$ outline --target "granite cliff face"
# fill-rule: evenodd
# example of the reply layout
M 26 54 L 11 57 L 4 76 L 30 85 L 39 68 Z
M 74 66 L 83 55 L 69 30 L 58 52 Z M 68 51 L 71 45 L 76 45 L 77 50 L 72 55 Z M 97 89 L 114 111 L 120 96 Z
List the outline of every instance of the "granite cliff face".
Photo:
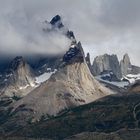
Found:
M 122 74 L 123 75 L 125 76 L 129 74 L 139 74 L 140 72 L 140 67 L 133 65 L 132 65 L 128 54 L 126 54 L 122 57 L 124 58 L 120 61 L 120 66 Z
M 94 76 L 103 75 L 107 77 L 112 81 L 113 79 L 113 81 L 120 80 L 125 76 L 127 76 L 129 74 L 134 74 L 132 75 L 139 74 L 140 72 L 140 67 L 132 65 L 130 61 L 129 55 L 127 54 L 124 55 L 122 61 L 121 59 L 120 63 L 116 55 L 112 55 L 104 54 L 106 55 L 97 56 L 94 60 L 92 67 L 92 72 Z
M 116 75 L 117 79 L 120 79 L 121 77 L 121 72 L 118 59 L 116 55 L 112 55 L 104 54 L 106 55 L 98 56 L 94 59 L 94 61 L 92 67 L 93 71 L 93 75 L 95 75 L 95 76 L 99 75 L 104 72 L 112 72 Z
M 93 74 L 92 66 L 90 58 L 90 54 L 88 52 L 85 58 L 87 64 L 92 74 Z

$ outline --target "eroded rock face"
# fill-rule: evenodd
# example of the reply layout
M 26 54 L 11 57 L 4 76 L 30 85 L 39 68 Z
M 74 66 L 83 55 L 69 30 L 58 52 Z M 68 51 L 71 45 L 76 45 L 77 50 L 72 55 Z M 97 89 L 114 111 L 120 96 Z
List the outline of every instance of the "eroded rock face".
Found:
M 97 99 L 101 98 L 110 94 L 112 94 L 112 92 L 106 88 L 96 81 L 90 72 L 90 71 L 85 60 L 84 53 L 80 42 L 74 46 L 72 46 L 72 51 L 71 48 L 69 50 L 64 56 L 61 68 L 54 74 L 51 76 L 49 80 L 42 84 L 25 97 L 13 105 L 13 113 L 15 113 L 20 116 L 24 116 L 37 119 L 40 119 L 42 115 L 56 115 L 64 110 L 77 106 L 89 103 Z M 74 53 L 75 54 L 71 56 L 67 55 L 72 53 L 73 54 Z M 22 112 L 23 109 L 27 111 Z M 19 108 L 22 106 L 22 109 Z
M 122 75 L 126 75 L 131 73 L 132 69 L 132 67 L 129 56 L 127 55 L 129 54 L 125 54 L 123 58 L 124 59 L 120 61 L 120 64 Z
M 32 69 L 26 62 L 23 58 L 24 57 L 16 57 L 10 64 L 9 69 L 8 67 L 8 72 L 6 73 L 4 78 L 5 78 L 3 83 L 2 83 L 0 91 L 2 97 L 3 96 L 9 96 L 7 97 L 17 96 L 21 97 L 25 95 L 29 92 L 31 91 L 32 87 L 36 86 L 35 85 L 35 79 L 34 74 Z
M 122 60 L 119 62 L 117 57 L 116 55 L 112 55 L 104 54 L 106 55 L 97 56 L 94 60 L 92 67 L 92 71 L 93 75 L 97 76 L 99 75 L 103 75 L 104 78 L 105 76 L 107 80 L 109 75 L 109 79 L 112 79 L 112 75 L 114 76 L 113 80 L 108 80 L 111 81 L 116 81 L 117 79 L 120 80 L 124 77 L 128 75 L 129 74 L 134 74 L 132 75 L 139 74 L 140 72 L 140 67 L 132 65 L 130 61 L 129 55 L 127 54 L 124 55 Z
M 62 20 L 61 16 L 57 15 L 55 16 L 54 16 L 50 22 L 46 21 L 45 22 L 45 28 L 44 26 L 43 30 L 45 33 L 54 32 L 58 32 L 63 35 L 67 37 L 68 38 L 70 42 L 70 46 L 66 46 L 67 48 L 71 46 L 75 46 L 77 43 L 75 36 L 73 32 L 73 31 L 70 30 L 65 27 L 62 21 Z M 65 56 L 62 56 L 65 54 L 63 53 L 64 54 L 59 54 L 55 56 L 47 56 L 49 57 L 45 56 L 43 57 L 41 56 L 39 61 L 37 65 L 35 66 L 37 70 L 37 74 L 41 74 L 48 71 L 46 70 L 50 67 L 51 71 L 54 71 L 54 69 L 59 69 L 59 67 L 62 61 Z M 70 51 L 72 52 L 73 50 L 75 54 L 76 52 L 77 51 L 73 49 L 75 48 L 70 48 L 69 53 Z M 67 53 L 67 57 L 68 56 L 72 55 L 72 53 L 70 54 Z M 69 57 L 65 58 L 67 59 Z
M 89 68 L 91 73 L 93 74 L 92 66 L 91 63 L 90 58 L 90 54 L 88 52 L 85 58 L 87 64 Z
M 63 24 L 61 18 L 59 15 L 56 15 L 55 18 L 54 16 L 50 22 L 51 25 L 56 27 L 57 28 L 61 28 L 65 26 Z
M 120 62 L 121 71 L 123 76 L 125 76 L 129 74 L 139 74 L 140 72 L 140 67 L 133 65 L 132 65 L 128 54 L 125 54 L 123 57 L 123 58 Z
M 94 75 L 96 76 L 101 74 L 102 73 L 106 71 L 110 72 L 111 71 L 115 74 L 118 79 L 119 79 L 123 76 L 121 76 L 121 72 L 118 59 L 116 55 L 112 55 L 104 54 L 106 55 L 98 56 L 95 58 L 92 66 L 93 74 Z

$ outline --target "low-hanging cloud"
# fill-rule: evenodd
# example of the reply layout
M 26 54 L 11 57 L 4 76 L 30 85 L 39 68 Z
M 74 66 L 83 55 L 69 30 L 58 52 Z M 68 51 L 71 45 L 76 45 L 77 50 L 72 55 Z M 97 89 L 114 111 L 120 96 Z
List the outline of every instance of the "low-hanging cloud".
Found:
M 42 30 L 46 28 L 47 28 L 48 24 L 47 24 L 42 20 L 39 21 L 36 16 L 36 19 L 28 19 L 28 17 L 25 12 L 24 7 L 22 7 L 21 3 L 19 3 L 20 7 L 16 8 L 15 4 L 16 0 L 11 0 L 13 1 L 10 6 L 8 3 L 4 3 L 4 7 L 8 7 L 8 9 L 1 9 L 0 19 L 0 53 L 3 55 L 11 56 L 22 55 L 54 55 L 58 54 L 63 53 L 66 51 L 70 44 L 70 40 L 63 34 L 62 35 L 62 31 L 56 30 L 50 31 L 52 32 L 46 32 Z
M 117 53 L 120 59 L 124 53 L 128 53 L 131 57 L 132 63 L 140 65 L 139 58 L 140 46 L 139 48 L 140 42 L 139 38 L 140 34 L 140 27 L 139 29 L 140 21 L 140 1 L 138 0 L 85 0 L 35 0 L 0 0 L 1 3 L 0 8 L 0 31 L 0 48 L 4 48 L 6 43 L 9 48 L 11 48 L 15 47 L 15 50 L 18 50 L 19 46 L 24 46 L 19 49 L 26 53 L 29 52 L 36 52 L 40 51 L 49 53 L 50 50 L 63 50 L 66 46 L 69 41 L 64 37 L 58 34 L 52 33 L 52 35 L 48 37 L 41 33 L 40 32 L 40 23 L 46 19 L 50 20 L 54 15 L 59 14 L 63 17 L 63 22 L 67 25 L 69 29 L 73 30 L 77 39 L 81 41 L 86 52 L 90 51 L 93 59 L 97 55 L 107 53 Z M 56 46 L 57 43 L 59 47 L 49 47 L 52 46 Z M 45 51 L 42 49 L 45 45 Z M 6 29 L 7 33 L 3 30 Z M 10 47 L 12 43 L 12 47 Z M 31 49 L 36 48 L 38 49 Z M 6 39 L 6 41 L 3 40 Z

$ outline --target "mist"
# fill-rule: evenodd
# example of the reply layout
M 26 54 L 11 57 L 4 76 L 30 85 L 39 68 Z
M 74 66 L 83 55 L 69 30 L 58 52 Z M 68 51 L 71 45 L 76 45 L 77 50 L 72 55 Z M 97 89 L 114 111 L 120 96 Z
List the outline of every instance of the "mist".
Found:
M 140 59 L 139 53 L 140 51 L 140 42 L 139 38 L 140 34 L 140 27 L 139 29 L 140 21 L 140 1 L 138 0 L 86 0 L 87 1 L 79 0 L 19 0 L 0 0 L 1 3 L 0 8 L 0 53 L 8 55 L 17 54 L 34 54 L 38 53 L 42 54 L 54 54 L 66 51 L 69 44 L 69 40 L 59 33 L 54 33 L 47 35 L 42 32 L 43 21 L 47 20 L 50 21 L 52 17 L 58 14 L 62 16 L 64 24 L 71 30 L 73 30 L 77 40 L 81 42 L 84 48 L 85 52 L 90 52 L 92 60 L 98 55 L 106 53 L 113 54 L 117 54 L 120 60 L 123 54 L 128 53 L 130 56 L 132 63 L 140 66 L 139 58 Z
M 70 45 L 70 41 L 66 36 L 62 34 L 62 31 L 57 30 L 49 32 L 45 32 L 42 30 L 48 28 L 49 25 L 44 22 L 46 19 L 39 20 L 37 17 L 33 19 L 28 17 L 20 0 L 20 2 L 19 2 L 15 0 L 10 0 L 12 1 L 10 4 L 5 2 L 4 5 L 7 9 L 4 8 L 0 9 L 0 54 L 4 56 L 6 55 L 7 57 L 19 55 L 25 56 L 40 55 L 57 55 L 63 53 L 67 50 Z M 17 7 L 13 5 L 18 5 L 19 3 L 19 7 Z M 16 4 L 14 3 L 17 2 Z

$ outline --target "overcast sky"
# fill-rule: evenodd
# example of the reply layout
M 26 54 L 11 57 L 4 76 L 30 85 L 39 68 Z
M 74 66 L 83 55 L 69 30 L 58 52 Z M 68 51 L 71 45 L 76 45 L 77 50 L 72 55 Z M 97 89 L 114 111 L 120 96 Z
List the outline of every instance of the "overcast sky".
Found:
M 128 53 L 130 56 L 133 63 L 140 66 L 140 54 L 140 38 L 139 40 L 140 32 L 140 0 L 0 0 L 0 50 L 1 54 L 8 54 L 25 52 L 26 53 L 35 53 L 39 51 L 42 53 L 54 53 L 54 50 L 60 51 L 64 49 L 69 42 L 66 38 L 57 33 L 52 34 L 46 38 L 40 31 L 41 23 L 45 20 L 51 20 L 52 17 L 57 14 L 61 15 L 66 26 L 70 29 L 74 31 L 77 40 L 81 41 L 86 52 L 90 51 L 92 59 L 97 55 L 106 53 L 113 54 L 118 54 L 120 59 L 124 53 Z M 43 50 L 45 45 L 45 51 Z

